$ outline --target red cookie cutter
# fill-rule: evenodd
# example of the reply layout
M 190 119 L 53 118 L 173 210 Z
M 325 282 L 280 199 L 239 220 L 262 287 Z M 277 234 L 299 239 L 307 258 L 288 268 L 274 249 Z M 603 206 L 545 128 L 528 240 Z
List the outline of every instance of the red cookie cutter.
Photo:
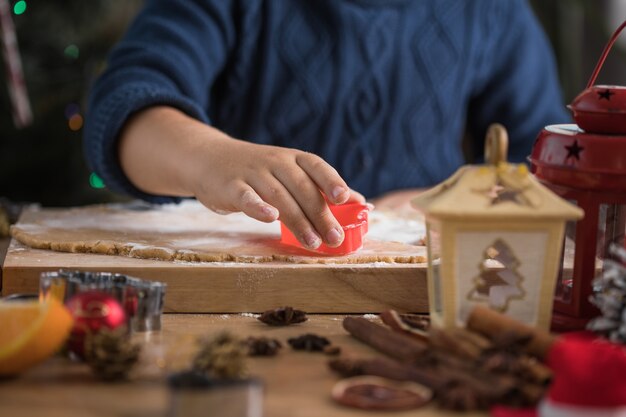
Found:
M 343 229 L 345 236 L 344 240 L 340 246 L 332 248 L 323 243 L 317 249 L 313 250 L 307 249 L 312 252 L 330 255 L 346 255 L 354 252 L 361 248 L 363 244 L 363 238 L 368 230 L 368 213 L 371 207 L 370 205 L 358 203 L 346 203 L 348 204 L 336 205 L 329 204 L 329 208 Z M 281 222 L 281 243 L 306 249 L 302 244 L 298 241 L 290 230 Z

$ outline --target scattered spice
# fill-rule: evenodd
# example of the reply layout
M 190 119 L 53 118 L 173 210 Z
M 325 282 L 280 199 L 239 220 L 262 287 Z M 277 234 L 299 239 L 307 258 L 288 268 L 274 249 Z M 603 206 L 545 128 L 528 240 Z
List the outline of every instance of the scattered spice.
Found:
M 330 342 L 327 338 L 310 333 L 308 333 L 297 337 L 288 339 L 288 342 L 294 350 L 303 350 L 311 352 L 314 351 L 324 351 L 325 347 L 330 345 Z
M 282 347 L 282 344 L 278 340 L 270 338 L 264 337 L 254 337 L 250 336 L 243 342 L 247 347 L 249 356 L 275 356 Z
M 293 307 L 285 306 L 263 312 L 257 319 L 262 322 L 272 326 L 283 326 L 300 323 L 306 321 L 307 319 L 305 311 L 294 309 Z
M 104 381 L 113 382 L 123 380 L 127 378 L 129 373 L 137 362 L 140 354 L 141 348 L 139 344 L 132 343 L 126 327 L 122 326 L 112 330 L 107 328 L 103 328 L 94 334 L 88 334 L 85 340 L 85 358 L 87 363 L 96 377 Z

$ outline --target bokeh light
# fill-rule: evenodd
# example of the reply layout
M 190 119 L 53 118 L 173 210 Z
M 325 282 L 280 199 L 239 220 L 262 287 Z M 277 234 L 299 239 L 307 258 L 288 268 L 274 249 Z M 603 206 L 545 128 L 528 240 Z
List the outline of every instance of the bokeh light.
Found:
M 27 5 L 26 1 L 22 0 L 21 0 L 17 2 L 16 2 L 13 7 L 13 11 L 15 15 L 20 15 L 24 13 L 26 11 Z
M 95 173 L 91 173 L 89 178 L 89 182 L 90 186 L 94 188 L 99 189 L 105 188 L 105 185 L 102 179 Z
M 75 44 L 71 44 L 66 47 L 64 51 L 64 55 L 69 58 L 73 59 L 77 59 L 79 56 L 79 49 Z
M 71 116 L 68 122 L 69 128 L 73 131 L 77 131 L 81 129 L 83 125 L 83 119 L 81 115 L 79 114 L 73 114 L 75 115 Z
M 74 103 L 70 103 L 65 107 L 65 111 L 64 113 L 67 120 L 71 119 L 71 117 L 79 113 L 80 109 L 78 104 Z

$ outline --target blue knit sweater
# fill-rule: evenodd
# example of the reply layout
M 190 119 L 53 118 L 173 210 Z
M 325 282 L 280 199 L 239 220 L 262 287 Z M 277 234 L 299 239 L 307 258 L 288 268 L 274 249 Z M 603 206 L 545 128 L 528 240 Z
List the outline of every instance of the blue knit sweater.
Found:
M 486 127 L 493 122 L 503 123 L 510 133 L 510 160 L 524 161 L 538 132 L 544 125 L 569 121 L 562 105 L 553 58 L 544 34 L 524 0 L 149 0 L 122 40 L 111 53 L 107 69 L 94 85 L 90 98 L 84 139 L 87 159 L 109 188 L 155 202 L 171 201 L 170 197 L 146 195 L 134 187 L 124 175 L 118 163 L 116 138 L 131 113 L 156 104 L 170 105 L 239 139 L 301 149 L 318 154 L 335 167 L 351 187 L 371 197 L 394 189 L 429 186 L 445 179 L 464 162 L 461 142 L 466 130 L 475 138 L 475 154 L 481 155 Z

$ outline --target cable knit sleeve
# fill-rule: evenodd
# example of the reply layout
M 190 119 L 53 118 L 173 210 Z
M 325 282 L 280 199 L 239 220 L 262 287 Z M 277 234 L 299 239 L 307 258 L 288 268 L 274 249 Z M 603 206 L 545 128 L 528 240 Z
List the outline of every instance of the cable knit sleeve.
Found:
M 468 129 L 476 140 L 474 154 L 483 156 L 484 136 L 489 123 L 498 122 L 504 124 L 509 133 L 509 160 L 517 162 L 525 161 L 531 150 L 535 137 L 544 126 L 550 124 L 571 122 L 563 104 L 557 74 L 555 61 L 547 39 L 532 11 L 525 0 L 489 1 L 490 9 L 481 23 L 486 34 L 487 44 L 482 50 L 482 55 L 476 64 L 491 69 L 482 73 L 484 78 L 478 81 L 468 108 Z
M 126 120 L 135 112 L 153 105 L 167 105 L 177 108 L 192 117 L 208 123 L 208 102 L 212 84 L 226 63 L 235 40 L 234 25 L 232 21 L 232 5 L 230 0 L 203 1 L 199 0 L 150 0 L 131 26 L 123 39 L 115 48 L 109 56 L 106 70 L 95 83 L 90 94 L 84 136 L 84 147 L 87 160 L 91 167 L 104 181 L 108 188 L 155 203 L 176 202 L 176 198 L 145 194 L 133 186 L 123 173 L 118 160 L 117 138 Z

